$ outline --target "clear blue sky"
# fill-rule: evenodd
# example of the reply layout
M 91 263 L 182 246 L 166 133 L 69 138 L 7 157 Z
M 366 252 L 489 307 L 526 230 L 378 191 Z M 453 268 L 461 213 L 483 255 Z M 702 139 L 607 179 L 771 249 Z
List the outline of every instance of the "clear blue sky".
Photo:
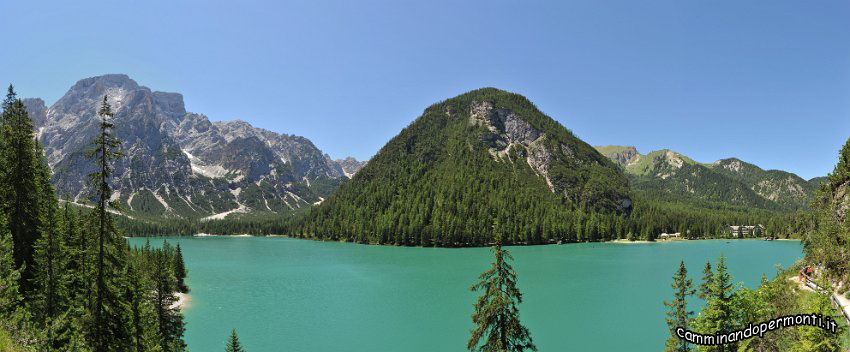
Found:
M 786 169 L 807 178 L 827 174 L 835 165 L 838 148 L 850 137 L 850 1 L 681 1 L 361 1 L 144 1 L 4 1 L 0 2 L 0 84 L 13 82 L 22 96 L 39 96 L 52 104 L 78 79 L 106 73 L 124 73 L 154 90 L 183 92 L 188 110 L 205 114 L 213 120 L 242 119 L 269 130 L 306 136 L 332 157 L 368 158 L 431 103 L 486 85 L 522 93 L 588 143 L 634 145 L 642 152 L 668 147 L 703 162 L 734 156 L 766 168 Z

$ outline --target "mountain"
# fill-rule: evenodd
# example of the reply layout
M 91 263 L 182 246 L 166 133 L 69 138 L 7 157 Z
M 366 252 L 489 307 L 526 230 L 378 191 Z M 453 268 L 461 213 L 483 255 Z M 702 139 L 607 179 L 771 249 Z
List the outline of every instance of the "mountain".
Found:
M 22 101 L 35 128 L 43 127 L 47 118 L 47 112 L 48 110 L 43 100 L 39 98 L 26 98 L 21 100 Z
M 715 171 L 740 181 L 744 183 L 757 194 L 762 197 L 782 205 L 797 208 L 807 207 L 812 198 L 813 193 L 818 187 L 818 181 L 810 182 L 792 173 L 780 170 L 764 170 L 755 165 L 747 163 L 735 158 L 729 158 L 716 161 L 710 167 Z
M 828 181 L 828 177 L 826 176 L 818 176 L 820 177 L 815 177 L 808 180 L 809 183 L 817 188 L 821 187 L 820 186 Z
M 635 147 L 631 146 L 616 146 L 613 145 L 609 146 L 601 146 L 595 147 L 598 151 L 611 160 L 617 164 L 623 167 L 635 161 L 640 155 Z
M 335 162 L 342 168 L 343 172 L 346 176 L 350 178 L 359 171 L 362 167 L 366 165 L 367 161 L 359 161 L 352 157 L 348 157 L 344 159 L 337 159 Z
M 254 127 L 243 121 L 211 122 L 206 116 L 186 111 L 181 94 L 153 91 L 120 73 L 83 79 L 74 84 L 63 97 L 47 109 L 41 99 L 28 99 L 24 101 L 38 131 L 38 138 L 45 147 L 48 162 L 54 171 L 53 180 L 60 195 L 67 194 L 76 202 L 83 203 L 92 194 L 85 180 L 95 167 L 85 154 L 98 129 L 97 110 L 105 94 L 114 114 L 115 134 L 123 143 L 122 148 L 125 156 L 116 162 L 112 181 L 115 192 L 111 199 L 119 201 L 130 216 L 166 217 L 190 219 L 220 219 L 230 214 L 253 212 L 283 214 L 318 203 L 347 178 L 343 168 L 304 137 L 282 134 Z
M 373 243 L 385 243 L 432 246 L 482 245 L 493 240 L 494 233 L 500 233 L 506 243 L 546 243 L 557 240 L 593 240 L 574 231 L 571 219 L 578 218 L 616 217 L 630 212 L 632 206 L 627 179 L 617 166 L 554 120 L 540 112 L 532 103 L 522 96 L 492 88 L 484 88 L 429 106 L 423 114 L 391 140 L 349 181 L 330 197 L 293 225 L 292 233 L 305 237 Z
M 650 194 L 655 197 L 676 200 L 686 199 L 698 202 L 728 204 L 769 209 L 793 209 L 806 208 L 820 179 L 807 181 L 792 173 L 779 170 L 764 170 L 756 166 L 734 158 L 720 160 L 710 164 L 699 163 L 686 156 L 671 150 L 654 151 L 644 155 L 631 146 L 599 146 L 594 147 L 622 168 L 629 177 L 633 188 Z

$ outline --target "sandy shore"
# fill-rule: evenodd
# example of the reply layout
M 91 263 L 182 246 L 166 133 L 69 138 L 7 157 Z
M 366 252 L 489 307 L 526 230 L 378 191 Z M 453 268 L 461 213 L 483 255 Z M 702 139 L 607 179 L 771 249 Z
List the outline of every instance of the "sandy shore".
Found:
M 228 235 L 220 235 L 204 233 L 198 233 L 191 236 L 194 237 L 256 237 L 253 235 L 248 234 Z
M 176 308 L 182 310 L 186 308 L 189 304 L 191 301 L 191 296 L 185 293 L 181 293 L 179 292 L 174 294 L 178 298 L 177 301 L 172 304 L 171 308 Z
M 614 243 L 629 244 L 654 243 L 654 242 L 642 240 L 637 240 L 633 241 L 626 239 L 618 239 L 616 240 L 609 241 L 607 242 Z

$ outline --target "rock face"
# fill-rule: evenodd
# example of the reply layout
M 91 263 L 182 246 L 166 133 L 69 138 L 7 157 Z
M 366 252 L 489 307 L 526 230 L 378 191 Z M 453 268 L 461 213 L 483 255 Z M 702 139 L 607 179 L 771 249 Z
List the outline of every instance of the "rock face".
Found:
M 624 167 L 635 162 L 640 156 L 637 150 L 634 146 L 619 146 L 611 145 L 609 146 L 599 146 L 595 147 L 598 151 L 617 164 Z
M 469 113 L 469 120 L 472 125 L 483 126 L 491 132 L 484 135 L 482 140 L 489 148 L 489 153 L 499 159 L 506 157 L 513 148 L 522 147 L 522 150 L 527 151 L 526 162 L 543 177 L 551 189 L 554 190 L 548 171 L 548 165 L 552 160 L 552 156 L 542 143 L 546 137 L 544 133 L 535 128 L 508 109 L 502 108 L 495 108 L 492 102 L 484 101 L 480 102 L 474 101 L 471 105 Z
M 335 162 L 339 165 L 343 172 L 348 178 L 352 178 L 360 169 L 366 165 L 368 161 L 359 161 L 352 157 L 348 157 L 344 159 L 337 159 Z
M 43 100 L 39 98 L 28 98 L 24 99 L 21 99 L 26 109 L 27 110 L 35 128 L 37 129 L 43 126 L 47 118 L 47 112 L 48 110 Z
M 181 94 L 152 91 L 124 75 L 106 75 L 80 80 L 60 99 L 47 110 L 40 99 L 27 99 L 27 107 L 34 120 L 54 173 L 53 180 L 60 194 L 67 194 L 80 203 L 90 196 L 85 176 L 94 170 L 94 165 L 84 154 L 98 130 L 97 110 L 105 94 L 114 114 L 115 134 L 123 143 L 122 150 L 126 155 L 115 164 L 115 175 L 112 181 L 115 192 L 113 198 L 119 200 L 130 213 L 141 215 L 192 218 L 220 218 L 235 211 L 286 212 L 318 202 L 346 178 L 343 168 L 303 137 L 280 134 L 254 127 L 243 121 L 211 122 L 204 115 L 186 112 Z
M 833 210 L 837 220 L 842 223 L 845 223 L 847 221 L 848 211 L 850 211 L 850 181 L 847 181 L 836 187 L 834 193 L 833 191 L 832 200 L 834 206 Z

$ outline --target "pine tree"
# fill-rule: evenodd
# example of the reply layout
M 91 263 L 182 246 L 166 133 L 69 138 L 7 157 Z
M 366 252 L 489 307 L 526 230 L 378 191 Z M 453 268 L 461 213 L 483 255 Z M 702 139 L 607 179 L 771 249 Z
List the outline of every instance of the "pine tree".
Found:
M 128 278 L 126 294 L 126 299 L 130 308 L 131 322 L 132 326 L 130 330 L 132 340 L 133 350 L 137 352 L 151 351 L 159 348 L 160 339 L 156 325 L 157 319 L 152 304 L 152 299 L 150 291 L 150 286 L 142 270 L 144 257 L 140 256 L 135 262 L 127 266 L 128 270 L 126 277 Z
M 667 314 L 667 324 L 672 336 L 668 340 L 666 351 L 675 352 L 685 352 L 690 351 L 690 347 L 687 341 L 678 337 L 674 331 L 678 328 L 688 329 L 688 323 L 694 312 L 687 310 L 687 296 L 693 295 L 695 291 L 692 287 L 692 280 L 687 277 L 687 270 L 683 261 L 681 261 L 678 269 L 674 275 L 672 287 L 674 291 L 674 298 L 672 302 L 664 302 L 665 306 L 669 307 Z
M 241 345 L 238 338 L 236 331 L 236 329 L 233 329 L 230 336 L 225 349 L 225 352 L 245 352 L 245 350 Z
M 182 339 L 185 328 L 179 309 L 175 304 L 177 300 L 175 293 L 177 290 L 173 269 L 173 251 L 167 241 L 164 241 L 163 248 L 153 251 L 153 258 L 152 269 L 155 300 L 155 309 L 158 321 L 158 331 L 161 341 L 162 350 L 166 352 L 183 350 L 186 346 Z
M 4 105 L 0 140 L 4 140 L 0 156 L 2 170 L 0 177 L 0 205 L 9 218 L 9 226 L 13 241 L 15 265 L 21 269 L 20 289 L 26 297 L 32 288 L 34 273 L 33 247 L 42 227 L 42 216 L 39 199 L 42 192 L 37 178 L 38 158 L 32 123 L 22 102 L 18 99 L 10 85 Z
M 126 244 L 115 228 L 111 214 L 107 211 L 108 201 L 112 193 L 109 181 L 112 174 L 112 162 L 122 155 L 118 150 L 120 143 L 110 132 L 114 126 L 110 119 L 113 115 L 105 95 L 98 113 L 100 120 L 100 132 L 93 142 L 94 148 L 89 154 L 97 161 L 98 171 L 90 175 L 93 187 L 97 192 L 97 204 L 93 212 L 96 238 L 96 262 L 94 270 L 94 298 L 92 332 L 92 344 L 96 352 L 104 352 L 116 350 L 125 350 L 125 344 L 129 341 L 126 321 L 127 315 L 120 297 L 121 291 L 121 275 L 124 271 Z
M 14 311 L 20 307 L 22 298 L 19 291 L 19 283 L 20 273 L 15 264 L 12 252 L 12 242 L 6 221 L 6 216 L 0 210 L 0 320 L 5 319 L 13 315 Z
M 10 232 L 9 232 L 5 214 L 0 209 L 0 329 L 6 330 L 10 334 L 12 339 L 16 341 L 30 341 L 34 340 L 31 332 L 34 330 L 29 323 L 32 319 L 26 308 L 19 288 L 20 276 L 20 271 L 14 263 L 13 250 L 13 244 Z
M 33 303 L 37 317 L 46 327 L 46 332 L 48 343 L 48 350 L 59 349 L 63 348 L 62 339 L 55 339 L 54 327 L 65 328 L 60 322 L 67 323 L 66 319 L 59 319 L 60 315 L 64 315 L 68 307 L 69 296 L 67 291 L 66 260 L 66 253 L 63 239 L 58 232 L 62 227 L 55 198 L 47 198 L 43 200 L 48 221 L 41 236 L 35 245 L 35 264 L 34 293 L 35 299 Z M 46 189 L 52 189 L 48 182 Z
M 70 299 L 85 308 L 91 307 L 90 286 L 90 274 L 91 270 L 90 266 L 91 262 L 88 258 L 91 254 L 87 237 L 81 229 L 80 218 L 82 216 L 69 205 L 70 200 L 65 200 L 62 211 L 63 215 L 63 241 L 66 246 L 67 259 L 66 266 L 68 274 L 68 294 Z
M 700 333 L 727 333 L 733 330 L 737 325 L 738 319 L 736 310 L 734 306 L 735 295 L 734 290 L 733 280 L 726 267 L 725 258 L 722 253 L 717 263 L 709 292 L 707 303 L 703 310 L 703 314 L 696 324 L 701 329 Z M 729 344 L 714 346 L 703 346 L 705 351 L 737 351 L 737 343 L 731 343 Z
M 466 347 L 471 351 L 536 351 L 537 347 L 533 343 L 528 329 L 520 323 L 518 306 L 522 301 L 522 295 L 516 284 L 516 274 L 508 261 L 513 259 L 509 252 L 502 248 L 502 236 L 497 235 L 495 243 L 492 249 L 495 259 L 491 268 L 480 275 L 480 281 L 470 288 L 474 291 L 483 291 L 474 306 L 476 311 L 472 316 L 473 323 L 477 326 L 471 332 L 471 336 Z
M 704 300 L 708 300 L 710 293 L 710 289 L 712 285 L 714 272 L 713 274 L 712 267 L 710 261 L 707 261 L 704 267 L 703 273 L 702 282 L 699 287 L 698 294 L 697 292 L 698 297 Z
M 175 256 L 174 263 L 174 270 L 175 276 L 177 280 L 177 288 L 179 292 L 184 293 L 188 293 L 189 290 L 185 283 L 185 279 L 187 275 L 187 270 L 184 261 L 181 248 L 179 243 L 177 243 Z

